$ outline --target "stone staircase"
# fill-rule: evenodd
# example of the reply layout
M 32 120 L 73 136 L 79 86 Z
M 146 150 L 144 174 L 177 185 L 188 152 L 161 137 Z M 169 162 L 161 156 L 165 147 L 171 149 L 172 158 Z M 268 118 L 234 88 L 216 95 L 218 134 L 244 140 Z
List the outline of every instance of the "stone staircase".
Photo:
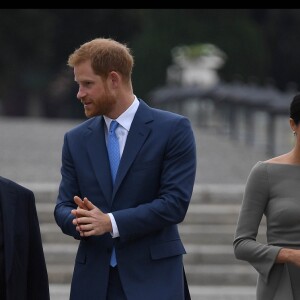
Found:
M 190 289 L 193 300 L 255 300 L 256 271 L 251 266 L 244 262 L 236 260 L 233 253 L 232 241 L 243 192 L 243 185 L 218 185 L 211 184 L 195 186 L 192 200 L 185 220 L 179 227 L 180 232 L 188 254 L 184 256 L 185 268 Z M 70 285 L 78 242 L 71 237 L 64 235 L 55 223 L 53 214 L 57 193 L 58 186 L 54 184 L 23 184 L 34 191 L 40 224 L 50 283 L 51 300 L 68 300 Z M 263 239 L 263 227 L 259 234 L 259 239 Z

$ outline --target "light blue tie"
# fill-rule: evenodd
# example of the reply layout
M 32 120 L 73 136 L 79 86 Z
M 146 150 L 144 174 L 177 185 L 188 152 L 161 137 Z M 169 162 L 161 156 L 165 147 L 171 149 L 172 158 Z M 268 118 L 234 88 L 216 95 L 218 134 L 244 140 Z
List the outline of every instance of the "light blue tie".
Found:
M 110 127 L 108 133 L 108 138 L 107 145 L 110 164 L 111 170 L 112 180 L 113 184 L 114 184 L 120 160 L 120 153 L 119 142 L 117 137 L 115 131 L 118 126 L 119 125 L 117 121 L 113 120 L 110 125 Z M 113 268 L 117 265 L 115 252 L 115 248 L 113 248 L 110 264 Z
M 110 126 L 108 134 L 108 146 L 107 144 L 109 158 L 110 162 L 111 171 L 112 179 L 113 185 L 114 183 L 117 172 L 120 160 L 120 153 L 119 142 L 117 137 L 115 131 L 118 126 L 119 125 L 117 121 L 113 120 L 110 125 Z

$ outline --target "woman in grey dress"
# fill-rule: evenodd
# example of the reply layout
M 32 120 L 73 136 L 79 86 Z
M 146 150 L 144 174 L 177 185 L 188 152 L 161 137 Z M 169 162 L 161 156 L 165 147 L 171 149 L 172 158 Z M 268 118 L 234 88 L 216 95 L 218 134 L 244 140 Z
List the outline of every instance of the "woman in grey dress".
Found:
M 256 295 L 256 300 L 300 300 L 300 294 L 300 95 L 296 95 L 290 105 L 290 126 L 294 134 L 295 140 L 294 146 L 290 152 L 284 154 L 265 161 L 260 161 L 255 164 L 248 177 L 245 188 L 244 194 L 233 243 L 235 258 L 249 262 L 257 270 L 258 276 Z M 266 233 L 267 243 L 258 242 L 256 238 L 264 214 L 266 218 Z

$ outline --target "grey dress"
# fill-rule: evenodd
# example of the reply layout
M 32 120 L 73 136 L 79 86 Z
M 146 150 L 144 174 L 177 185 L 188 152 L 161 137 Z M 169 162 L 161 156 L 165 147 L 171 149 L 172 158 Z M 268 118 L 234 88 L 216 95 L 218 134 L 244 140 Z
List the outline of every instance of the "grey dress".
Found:
M 247 180 L 242 204 L 239 216 L 233 244 L 235 257 L 248 262 L 258 271 L 257 292 L 256 290 L 257 300 L 300 300 L 300 268 L 292 264 L 276 264 L 275 261 L 277 254 L 282 247 L 291 248 L 300 248 L 300 165 L 270 163 L 258 161 L 252 169 Z M 266 216 L 267 231 L 266 232 L 267 244 L 260 243 L 256 239 L 258 231 L 263 215 Z

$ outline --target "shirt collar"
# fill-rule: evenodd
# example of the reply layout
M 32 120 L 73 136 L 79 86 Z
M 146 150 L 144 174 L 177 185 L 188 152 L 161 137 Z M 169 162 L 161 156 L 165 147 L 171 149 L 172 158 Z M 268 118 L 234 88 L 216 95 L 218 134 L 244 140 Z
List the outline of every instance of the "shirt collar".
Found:
M 128 131 L 129 131 L 130 128 L 134 117 L 139 105 L 139 101 L 135 95 L 135 97 L 133 103 L 129 106 L 127 110 L 122 113 L 116 120 L 120 125 Z M 110 125 L 110 123 L 113 120 L 106 116 L 103 116 L 108 129 Z

